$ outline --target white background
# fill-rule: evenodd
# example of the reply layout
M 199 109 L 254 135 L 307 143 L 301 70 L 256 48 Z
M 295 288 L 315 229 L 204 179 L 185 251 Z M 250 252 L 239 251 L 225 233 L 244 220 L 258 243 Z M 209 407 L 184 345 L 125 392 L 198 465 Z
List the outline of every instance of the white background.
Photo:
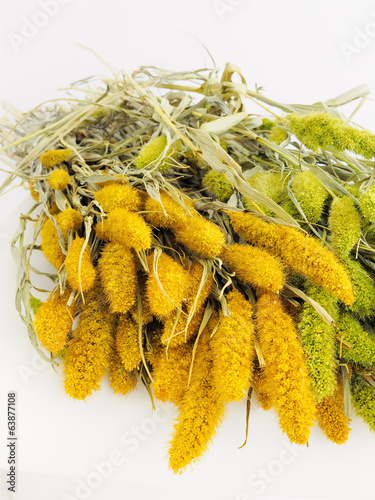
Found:
M 7 391 L 16 390 L 18 399 L 18 493 L 14 498 L 25 500 L 110 499 L 222 499 L 237 500 L 274 499 L 367 500 L 375 498 L 373 483 L 375 456 L 375 438 L 361 420 L 353 416 L 351 437 L 347 444 L 339 447 L 326 440 L 318 427 L 313 428 L 309 447 L 289 447 L 277 424 L 275 415 L 252 406 L 248 445 L 239 451 L 244 438 L 245 420 L 245 402 L 230 405 L 227 417 L 207 456 L 191 470 L 175 477 L 167 468 L 167 445 L 175 413 L 174 407 L 161 405 L 157 415 L 153 414 L 146 392 L 141 388 L 125 400 L 112 394 L 106 380 L 101 391 L 85 402 L 72 401 L 64 395 L 61 375 L 39 361 L 28 340 L 27 333 L 14 308 L 15 270 L 9 251 L 9 241 L 16 227 L 19 213 L 27 210 L 30 200 L 21 188 L 0 199 L 1 325 L 0 372 L 0 465 L 1 470 L 0 500 L 11 498 L 4 485 L 6 464 L 5 417 Z M 174 70 L 195 69 L 212 65 L 203 44 L 209 49 L 220 69 L 229 61 L 241 67 L 251 89 L 256 83 L 264 86 L 267 95 L 282 102 L 309 103 L 330 98 L 362 83 L 368 83 L 373 94 L 355 117 L 358 123 L 375 131 L 375 1 L 332 1 L 270 0 L 263 2 L 248 0 L 153 1 L 89 0 L 52 1 L 56 11 L 43 22 L 41 2 L 34 0 L 2 0 L 0 22 L 0 97 L 26 111 L 43 101 L 59 96 L 56 90 L 89 75 L 110 75 L 107 69 L 93 54 L 74 45 L 77 41 L 91 48 L 116 67 L 130 72 L 141 65 L 153 65 Z M 114 458 L 117 451 L 117 463 L 98 474 L 95 467 Z M 139 439 L 132 436 L 137 426 L 142 430 Z

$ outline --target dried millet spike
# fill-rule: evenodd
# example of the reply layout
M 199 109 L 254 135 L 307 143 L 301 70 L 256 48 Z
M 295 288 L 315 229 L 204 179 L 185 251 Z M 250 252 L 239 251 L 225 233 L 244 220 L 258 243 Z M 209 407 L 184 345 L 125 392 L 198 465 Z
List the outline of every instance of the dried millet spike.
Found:
M 213 274 L 210 272 L 198 296 L 204 269 L 198 261 L 194 261 L 189 270 L 189 284 L 186 293 L 186 301 L 182 308 L 183 313 L 177 312 L 179 316 L 176 326 L 175 324 L 176 318 L 173 316 L 167 319 L 164 324 L 163 335 L 161 341 L 170 347 L 179 345 L 186 342 L 197 333 L 203 318 L 204 310 L 203 305 L 212 289 L 213 283 Z M 188 318 L 192 310 L 195 302 L 195 311 L 189 323 L 187 330 L 186 329 Z
M 74 153 L 70 150 L 66 149 L 61 149 L 59 150 L 51 150 L 46 152 L 41 155 L 40 160 L 44 168 L 51 168 L 62 163 L 63 162 L 71 158 Z
M 347 348 L 343 343 L 342 352 L 342 356 L 345 361 L 350 362 L 357 363 L 366 368 L 371 368 L 375 366 L 375 341 L 372 335 L 363 328 L 360 322 L 356 319 L 352 313 L 344 311 L 341 314 L 336 326 L 336 331 L 337 335 L 343 336 L 344 341 L 348 342 L 353 348 Z
M 255 353 L 254 345 L 255 333 L 252 317 L 252 306 L 238 290 L 234 289 L 227 296 L 228 307 L 230 311 L 230 316 L 226 317 L 221 312 L 219 325 L 211 341 L 211 348 L 213 359 L 213 374 L 215 386 L 226 401 L 236 401 L 245 398 L 250 386 L 253 372 L 253 361 Z
M 116 208 L 108 214 L 107 219 L 97 223 L 95 227 L 98 238 L 119 243 L 124 245 L 137 251 L 145 250 L 151 247 L 151 228 L 146 224 L 144 220 L 139 214 L 131 212 L 124 208 Z
M 329 228 L 331 232 L 332 242 L 332 246 L 336 253 L 343 259 L 347 258 L 353 248 L 357 243 L 361 235 L 361 223 L 360 216 L 351 198 L 345 196 L 341 198 L 336 198 L 332 203 L 329 218 Z
M 281 428 L 288 436 L 291 442 L 299 444 L 307 444 L 311 428 L 314 424 L 315 412 L 315 404 L 303 352 L 293 320 L 285 311 L 278 295 L 267 293 L 259 298 L 257 304 L 257 330 L 260 347 L 266 366 L 262 369 L 266 382 L 264 389 L 266 393 L 272 395 L 272 399 L 279 417 L 279 423 Z
M 195 217 L 191 216 L 184 222 L 179 223 L 173 228 L 177 241 L 183 244 L 188 248 L 199 256 L 205 258 L 214 258 L 219 255 L 225 243 L 224 235 L 219 227 L 212 222 L 203 218 L 198 213 Z
M 295 196 L 308 220 L 312 223 L 317 223 L 321 218 L 323 211 L 325 202 L 328 196 L 328 193 L 323 184 L 311 171 L 299 172 L 294 178 L 291 185 L 292 190 Z
M 302 345 L 306 358 L 306 362 L 314 394 L 317 401 L 332 395 L 336 388 L 337 383 L 336 372 L 337 365 L 336 354 L 336 343 L 334 327 L 327 324 L 316 311 L 314 307 L 305 301 L 298 326 Z M 306 290 L 306 294 L 324 308 L 327 313 L 337 322 L 339 314 L 339 310 L 336 298 L 330 292 L 310 283 Z
M 167 145 L 167 138 L 164 134 L 151 141 L 145 144 L 142 148 L 136 160 L 136 168 L 140 169 L 144 168 L 153 163 L 160 157 Z
M 352 283 L 352 287 L 354 294 L 355 300 L 353 304 L 349 306 L 349 309 L 361 319 L 373 316 L 375 309 L 375 286 L 374 279 L 369 276 L 369 275 L 362 265 L 357 261 L 346 259 L 344 263 Z
M 113 340 L 112 335 L 115 318 L 113 314 L 109 314 L 102 301 L 102 297 L 103 291 L 96 285 L 94 289 L 87 293 L 85 297 L 85 304 L 83 304 L 79 318 L 78 325 L 74 333 L 73 339 L 68 343 L 67 356 L 64 362 L 64 374 L 65 378 L 64 383 L 66 393 L 74 399 L 84 399 L 100 388 L 100 383 L 110 363 L 111 355 L 113 347 Z
M 144 216 L 147 221 L 154 226 L 159 227 L 171 228 L 172 229 L 179 223 L 185 222 L 189 216 L 189 211 L 191 211 L 195 214 L 196 212 L 193 208 L 192 203 L 184 200 L 185 209 L 182 205 L 174 200 L 171 196 L 164 192 L 160 192 L 160 203 L 152 198 L 148 197 L 145 204 L 145 212 Z
M 62 169 L 59 169 L 52 172 L 49 177 L 48 180 L 49 185 L 55 190 L 62 190 L 66 188 L 69 184 L 70 182 L 70 178 L 69 173 Z
M 61 212 L 56 216 L 56 221 L 62 232 L 64 237 L 67 238 L 68 234 L 70 230 L 78 230 L 81 226 L 83 222 L 83 217 L 81 213 L 77 210 L 69 208 Z
M 225 411 L 225 403 L 214 384 L 212 376 L 212 356 L 209 343 L 210 332 L 217 322 L 217 318 L 213 318 L 202 333 L 197 348 L 190 384 L 178 406 L 179 414 L 174 427 L 174 434 L 170 443 L 169 454 L 169 466 L 175 473 L 180 472 L 189 464 L 202 456 L 215 435 L 224 417 Z
M 34 319 L 34 329 L 43 347 L 56 354 L 64 348 L 69 334 L 71 330 L 76 309 L 75 303 L 68 307 L 67 302 L 70 296 L 71 290 L 67 289 L 62 295 L 59 290 L 50 294 L 47 300 L 39 307 Z
M 112 353 L 109 368 L 109 382 L 112 389 L 114 393 L 122 395 L 126 395 L 130 392 L 136 388 L 138 381 L 138 374 L 136 370 L 132 372 L 126 371 L 121 361 L 121 359 L 115 348 L 112 348 Z
M 368 218 L 371 222 L 375 222 L 375 183 L 372 183 L 366 190 L 363 194 L 360 199 L 360 208 L 363 215 Z
M 152 314 L 161 319 L 167 319 L 177 307 L 181 307 L 189 282 L 189 278 L 188 274 L 183 267 L 163 252 L 159 258 L 157 264 L 157 275 L 164 292 L 160 287 L 154 272 L 154 265 L 153 254 L 149 257 L 148 262 L 150 273 L 147 280 L 146 289 L 146 294 Z
M 283 287 L 285 282 L 283 269 L 280 262 L 266 251 L 249 245 L 233 244 L 225 248 L 220 255 L 225 265 L 233 272 L 235 272 L 239 279 L 252 286 L 264 291 L 267 290 L 276 293 L 280 292 Z
M 136 284 L 137 280 L 134 259 L 133 255 L 130 249 L 118 243 L 110 242 L 104 246 L 98 262 L 98 269 L 102 286 L 109 302 L 110 308 L 112 312 L 126 314 L 136 302 Z
M 371 386 L 365 382 L 363 378 L 359 376 L 352 376 L 351 381 L 351 397 L 353 406 L 356 412 L 369 426 L 372 431 L 375 431 L 375 389 Z
M 310 112 L 303 116 L 293 113 L 288 116 L 292 133 L 309 148 L 315 151 L 332 147 L 339 151 L 347 150 L 352 151 L 369 159 L 373 157 L 375 153 L 375 135 L 366 130 L 360 130 L 348 125 L 342 120 L 324 112 Z
M 139 367 L 142 360 L 141 352 L 140 351 L 138 327 L 129 315 L 120 315 L 116 331 L 116 345 L 117 351 L 126 370 L 131 371 Z
M 60 246 L 59 241 L 57 230 L 50 218 L 47 218 L 43 224 L 41 232 L 41 248 L 44 255 L 49 262 L 57 269 L 61 267 L 65 260 L 65 256 L 62 251 Z
M 65 267 L 69 284 L 75 290 L 81 292 L 90 290 L 93 286 L 96 278 L 96 271 L 91 261 L 91 252 L 88 243 L 82 253 L 82 250 L 85 242 L 84 238 L 77 237 L 71 244 L 68 251 L 68 254 L 65 261 Z
M 95 193 L 95 199 L 100 205 L 104 212 L 109 212 L 117 208 L 124 208 L 130 211 L 136 211 L 140 210 L 142 202 L 138 190 L 129 185 L 118 183 L 112 183 L 103 187 Z
M 274 399 L 271 394 L 267 393 L 267 388 L 268 384 L 266 379 L 259 366 L 254 373 L 254 378 L 253 383 L 258 401 L 263 410 L 267 410 L 271 409 L 274 405 Z
M 249 178 L 248 182 L 253 188 L 267 196 L 277 204 L 284 204 L 289 201 L 287 186 L 288 183 L 286 175 L 280 172 L 259 172 Z M 250 198 L 243 197 L 243 203 L 245 208 L 253 208 Z M 272 215 L 273 212 L 264 207 L 260 207 L 266 215 Z
M 227 177 L 223 174 L 212 169 L 203 177 L 202 184 L 210 194 L 214 195 L 219 201 L 226 202 L 230 197 L 233 191 L 232 186 L 229 181 Z
M 175 347 L 160 351 L 156 356 L 153 363 L 153 376 L 154 380 L 153 387 L 153 391 L 155 398 L 163 402 L 170 401 L 174 402 L 178 404 L 187 388 L 190 367 L 192 360 L 192 345 L 189 343 Z
M 310 278 L 318 284 L 331 291 L 347 305 L 354 303 L 354 298 L 349 278 L 343 266 L 334 254 L 326 248 L 316 239 L 290 227 L 265 222 L 248 213 L 242 212 L 229 212 L 231 223 L 235 231 L 247 241 L 255 245 L 266 249 L 275 256 L 279 256 L 288 267 L 306 277 Z
M 350 419 L 345 415 L 344 408 L 343 388 L 341 383 L 339 383 L 334 393 L 330 396 L 321 400 L 321 401 L 317 406 L 317 416 L 319 425 L 328 439 L 337 444 L 342 444 L 346 442 L 348 438 L 350 430 L 349 425 Z

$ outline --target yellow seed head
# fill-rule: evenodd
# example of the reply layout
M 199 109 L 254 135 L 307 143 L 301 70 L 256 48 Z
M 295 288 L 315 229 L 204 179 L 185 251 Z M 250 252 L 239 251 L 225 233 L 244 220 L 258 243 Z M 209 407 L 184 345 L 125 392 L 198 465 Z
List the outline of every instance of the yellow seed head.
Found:
M 71 244 L 68 251 L 68 254 L 65 261 L 65 267 L 69 284 L 75 290 L 81 292 L 90 290 L 94 284 L 96 276 L 96 271 L 91 261 L 91 252 L 88 244 L 82 253 L 83 246 L 85 242 L 84 238 L 77 237 Z
M 200 337 L 196 353 L 190 385 L 179 404 L 179 414 L 174 427 L 174 434 L 170 443 L 169 454 L 169 466 L 175 473 L 180 472 L 190 463 L 200 458 L 207 449 L 223 419 L 225 412 L 225 402 L 213 383 L 212 376 L 212 356 L 209 344 L 210 331 L 210 321 Z
M 187 388 L 189 372 L 192 359 L 192 345 L 190 344 L 183 344 L 179 346 L 170 348 L 166 351 L 162 349 L 156 356 L 153 365 L 153 376 L 154 380 L 153 387 L 153 391 L 155 398 L 163 402 L 170 401 L 178 404 Z
M 63 162 L 71 158 L 73 154 L 73 151 L 66 149 L 59 150 L 51 150 L 46 152 L 41 155 L 40 159 L 42 164 L 44 168 L 51 168 L 62 163 Z
M 130 248 L 134 248 L 135 251 L 145 250 L 151 247 L 151 230 L 144 220 L 139 214 L 131 212 L 123 208 L 116 208 L 108 214 L 107 219 L 97 223 L 95 227 L 98 238 L 119 243 Z
M 96 287 L 85 295 L 85 300 L 79 318 L 78 325 L 75 331 L 72 340 L 68 342 L 67 355 L 64 361 L 64 374 L 65 378 L 64 383 L 66 393 L 74 399 L 84 399 L 92 393 L 100 388 L 100 383 L 110 363 L 111 355 L 113 348 L 113 341 L 112 334 L 115 317 L 106 310 L 101 300 L 102 290 L 98 287 Z
M 65 260 L 65 256 L 62 251 L 59 243 L 58 234 L 56 228 L 51 220 L 47 218 L 42 227 L 41 234 L 41 248 L 44 255 L 49 262 L 57 269 L 61 267 Z
M 114 393 L 121 395 L 126 395 L 130 392 L 136 388 L 138 381 L 138 376 L 137 371 L 130 372 L 126 371 L 122 363 L 119 355 L 113 347 L 110 363 L 109 370 L 109 379 L 110 385 Z
M 152 225 L 157 227 L 174 228 L 176 224 L 186 221 L 189 215 L 187 210 L 179 203 L 174 200 L 171 196 L 164 192 L 160 192 L 160 196 L 161 204 L 157 201 L 150 197 L 148 197 L 145 206 L 145 218 Z M 184 200 L 184 204 L 188 210 L 193 210 L 193 213 L 196 213 L 191 203 Z
M 34 329 L 42 345 L 47 349 L 53 353 L 59 353 L 64 347 L 71 329 L 76 309 L 75 303 L 68 307 L 67 304 L 70 294 L 70 290 L 68 288 L 61 296 L 58 290 L 55 294 L 51 293 L 46 301 L 39 307 L 34 319 Z
M 188 274 L 181 265 L 176 262 L 170 257 L 163 252 L 158 260 L 157 271 L 157 276 L 155 275 L 153 267 L 153 255 L 148 260 L 150 271 L 147 281 L 146 294 L 152 314 L 161 319 L 166 319 L 175 311 L 176 307 L 181 307 L 189 282 L 189 278 Z M 159 287 L 158 279 L 164 291 Z
M 344 267 L 338 260 L 335 254 L 322 245 L 318 240 L 290 227 L 265 222 L 248 213 L 240 212 L 230 212 L 231 223 L 235 231 L 250 243 L 264 248 L 274 255 L 280 257 L 285 264 L 293 270 L 311 279 L 316 283 L 331 291 L 347 305 L 353 304 L 354 298 L 350 281 Z
M 184 245 L 199 256 L 205 258 L 214 258 L 219 255 L 223 248 L 225 243 L 224 235 L 218 226 L 208 220 L 203 218 L 197 214 L 196 217 L 190 217 L 185 221 L 175 226 L 174 230 L 177 241 Z
M 130 211 L 138 211 L 141 207 L 141 198 L 137 189 L 129 185 L 118 183 L 111 183 L 103 187 L 95 193 L 95 199 L 101 206 L 104 212 L 109 212 L 117 208 L 124 208 Z
M 276 293 L 280 292 L 284 285 L 284 273 L 280 262 L 266 251 L 261 249 L 256 248 L 250 245 L 234 244 L 225 248 L 222 253 L 221 257 L 226 266 L 243 281 L 263 291 L 267 290 Z
M 213 359 L 213 376 L 215 385 L 218 390 L 226 401 L 236 401 L 245 398 L 250 386 L 253 369 L 255 331 L 252 319 L 252 306 L 238 290 L 234 289 L 227 296 L 228 305 L 231 315 L 226 318 L 221 312 L 219 325 L 211 341 L 211 347 Z
M 49 185 L 55 190 L 62 190 L 66 188 L 69 184 L 70 182 L 70 178 L 69 173 L 62 169 L 59 169 L 52 172 L 49 177 L 48 180 Z
M 140 169 L 144 168 L 153 163 L 160 157 L 167 145 L 167 139 L 165 135 L 162 135 L 151 141 L 145 144 L 142 148 L 136 160 L 136 168 Z
M 257 308 L 257 329 L 260 347 L 266 364 L 262 371 L 262 375 L 265 380 L 264 389 L 266 393 L 270 394 L 275 405 L 279 418 L 280 427 L 288 436 L 291 442 L 302 444 L 307 444 L 315 416 L 315 404 L 303 352 L 293 320 L 285 311 L 278 295 L 272 294 L 264 294 L 258 299 Z
M 79 211 L 74 209 L 68 208 L 58 214 L 56 218 L 58 225 L 66 239 L 70 230 L 78 230 L 83 222 L 83 216 Z
M 31 181 L 29 184 L 30 193 L 32 197 L 35 201 L 39 202 L 39 194 L 35 188 L 34 186 L 35 182 L 36 181 Z
M 136 273 L 133 255 L 130 249 L 118 243 L 110 242 L 105 245 L 98 263 L 98 268 L 102 286 L 110 305 L 111 311 L 124 314 L 128 312 L 135 303 L 136 299 Z
M 116 331 L 116 345 L 117 351 L 120 356 L 122 363 L 127 371 L 131 371 L 138 368 L 142 359 L 140 350 L 138 326 L 137 326 L 129 315 L 120 315 L 118 325 Z
M 345 415 L 344 408 L 344 401 L 342 384 L 339 384 L 335 392 L 329 397 L 323 399 L 317 406 L 317 414 L 319 426 L 323 431 L 327 438 L 337 444 L 342 444 L 346 442 L 348 438 L 350 430 L 349 425 L 350 419 Z

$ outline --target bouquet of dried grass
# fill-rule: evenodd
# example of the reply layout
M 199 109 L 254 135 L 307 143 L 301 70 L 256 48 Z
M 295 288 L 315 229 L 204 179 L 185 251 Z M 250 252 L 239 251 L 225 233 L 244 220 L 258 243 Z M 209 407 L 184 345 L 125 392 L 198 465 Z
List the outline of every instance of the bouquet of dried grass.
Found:
M 131 76 L 120 74 L 98 83 L 88 79 L 70 88 L 73 97 L 46 103 L 25 114 L 12 108 L 1 124 L 3 161 L 11 167 L 2 192 L 16 179 L 29 188 L 34 203 L 27 214 L 23 214 L 11 247 L 17 264 L 17 308 L 28 329 L 30 340 L 41 356 L 54 366 L 62 361 L 66 395 L 83 400 L 99 388 L 107 370 L 112 391 L 124 396 L 143 382 L 152 399 L 175 402 L 179 412 L 169 450 L 170 467 L 177 473 L 202 455 L 215 434 L 230 401 L 247 400 L 247 418 L 253 392 L 264 409 L 275 408 L 281 428 L 293 443 L 306 444 L 315 420 L 330 440 L 340 444 L 348 439 L 351 401 L 357 413 L 375 430 L 375 344 L 373 322 L 375 303 L 374 269 L 375 233 L 374 135 L 349 122 L 337 111 L 340 105 L 366 96 L 367 88 L 358 88 L 332 101 L 309 106 L 280 104 L 249 88 L 239 69 L 228 63 L 219 81 L 216 69 L 176 73 L 143 67 Z M 31 262 L 32 255 L 40 250 L 56 270 L 36 269 Z M 36 275 L 46 276 L 52 282 L 45 301 L 34 281 Z M 257 103 L 266 116 L 246 112 L 247 102 Z M 33 225 L 31 241 L 25 241 L 25 230 Z M 239 73 L 242 83 L 233 82 L 233 73 Z

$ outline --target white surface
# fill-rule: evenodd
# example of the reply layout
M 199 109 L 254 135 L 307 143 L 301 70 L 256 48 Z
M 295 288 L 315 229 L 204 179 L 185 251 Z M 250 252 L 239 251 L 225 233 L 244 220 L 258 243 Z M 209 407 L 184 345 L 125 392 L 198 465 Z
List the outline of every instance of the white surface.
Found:
M 215 442 L 204 460 L 179 477 L 168 472 L 166 455 L 175 409 L 163 406 L 154 417 L 146 392 L 141 389 L 125 400 L 112 394 L 106 381 L 101 391 L 84 403 L 72 401 L 63 394 L 61 374 L 40 363 L 27 338 L 27 333 L 14 308 L 15 268 L 10 256 L 8 242 L 16 227 L 18 213 L 27 209 L 29 201 L 19 205 L 26 193 L 16 189 L 0 200 L 0 210 L 4 217 L 0 223 L 1 293 L 0 406 L 0 467 L 2 471 L 0 500 L 11 498 L 4 487 L 4 470 L 6 466 L 5 419 L 6 392 L 16 390 L 18 397 L 18 494 L 14 497 L 20 500 L 67 500 L 89 498 L 93 500 L 142 499 L 146 498 L 174 500 L 201 499 L 258 500 L 295 499 L 374 500 L 373 473 L 375 458 L 375 437 L 359 419 L 354 418 L 350 442 L 340 447 L 328 442 L 317 427 L 313 429 L 309 448 L 293 446 L 293 455 L 277 424 L 275 415 L 252 406 L 248 446 L 238 451 L 244 439 L 245 403 L 233 404 Z M 91 54 L 74 45 L 77 41 L 90 47 L 115 66 L 130 71 L 141 65 L 154 65 L 172 69 L 193 69 L 211 64 L 202 44 L 206 44 L 221 69 L 228 60 L 242 68 L 251 89 L 257 83 L 265 86 L 267 95 L 280 101 L 308 103 L 331 98 L 361 83 L 368 83 L 375 90 L 375 3 L 367 1 L 301 1 L 293 0 L 258 2 L 250 0 L 130 1 L 110 0 L 60 0 L 54 15 L 15 51 L 8 37 L 20 36 L 27 21 L 40 20 L 41 4 L 34 0 L 3 0 L 0 22 L 2 77 L 0 81 L 0 97 L 25 110 L 57 95 L 56 89 L 89 75 L 108 74 L 106 67 Z M 375 109 L 373 96 L 355 117 L 359 123 L 375 131 Z M 95 465 L 109 460 L 117 450 L 121 457 L 106 478 L 98 476 Z M 101 483 L 84 490 L 81 483 L 96 479 Z M 141 437 L 134 440 L 135 425 L 143 429 Z M 261 478 L 264 468 L 269 479 Z M 367 30 L 367 39 L 359 36 Z

